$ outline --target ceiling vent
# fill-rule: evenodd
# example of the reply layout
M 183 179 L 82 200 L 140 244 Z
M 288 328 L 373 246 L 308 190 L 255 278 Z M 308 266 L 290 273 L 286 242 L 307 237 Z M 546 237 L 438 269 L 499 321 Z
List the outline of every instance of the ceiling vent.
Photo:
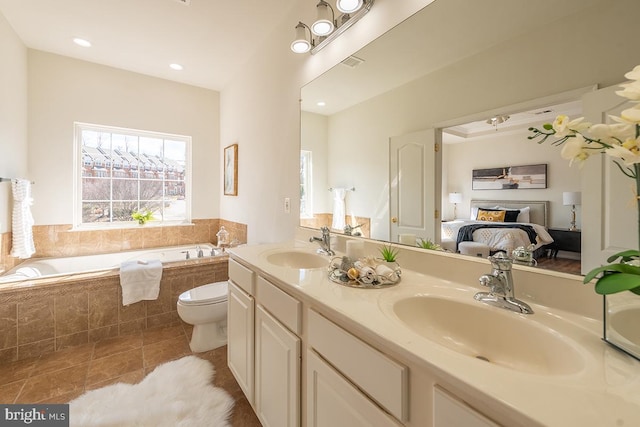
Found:
M 355 56 L 349 56 L 344 60 L 340 63 L 350 68 L 354 68 L 358 66 L 364 62 L 364 60 Z

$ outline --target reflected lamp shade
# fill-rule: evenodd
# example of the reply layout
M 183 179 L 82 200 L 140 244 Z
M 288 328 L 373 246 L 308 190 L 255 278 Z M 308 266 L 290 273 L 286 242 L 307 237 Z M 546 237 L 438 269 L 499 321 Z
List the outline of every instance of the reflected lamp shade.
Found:
M 451 193 L 449 193 L 449 202 L 453 204 L 461 203 L 462 201 L 462 195 L 461 193 L 453 192 Z
M 563 192 L 563 205 L 567 206 L 576 205 L 581 205 L 581 192 Z

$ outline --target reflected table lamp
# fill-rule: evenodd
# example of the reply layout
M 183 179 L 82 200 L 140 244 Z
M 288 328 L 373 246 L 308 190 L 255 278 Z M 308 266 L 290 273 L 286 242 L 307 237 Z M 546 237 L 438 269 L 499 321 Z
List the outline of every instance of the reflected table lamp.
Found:
M 569 228 L 570 231 L 577 231 L 576 222 L 576 210 L 575 206 L 581 204 L 581 192 L 563 192 L 563 205 L 568 206 L 572 206 L 571 213 L 571 220 Z
M 454 211 L 453 220 L 457 219 L 457 204 L 462 202 L 462 194 L 457 192 L 451 192 L 453 193 L 449 193 L 449 202 L 453 204 L 454 204 Z

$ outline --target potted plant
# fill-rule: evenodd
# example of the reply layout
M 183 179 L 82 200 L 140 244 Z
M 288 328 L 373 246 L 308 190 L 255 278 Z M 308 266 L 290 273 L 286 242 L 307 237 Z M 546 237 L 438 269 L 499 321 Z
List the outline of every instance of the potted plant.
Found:
M 152 212 L 148 210 L 141 211 L 135 210 L 131 215 L 132 218 L 137 221 L 140 225 L 144 225 L 145 223 L 153 218 L 153 214 Z
M 420 238 L 420 240 L 417 245 L 419 247 L 425 249 L 432 250 L 443 251 L 443 248 L 438 244 L 434 242 L 427 238 L 427 239 Z
M 383 245 L 380 249 L 380 253 L 382 257 L 383 260 L 387 262 L 396 262 L 397 254 L 398 254 L 398 250 L 394 248 L 389 244 L 390 245 Z
M 545 123 L 541 128 L 528 128 L 533 133 L 528 139 L 537 139 L 539 144 L 545 142 L 548 138 L 553 137 L 552 144 L 562 146 L 561 156 L 572 163 L 576 162 L 580 164 L 594 154 L 604 153 L 612 157 L 619 171 L 634 182 L 637 214 L 640 223 L 640 146 L 640 64 L 624 76 L 632 81 L 621 85 L 622 90 L 615 93 L 635 104 L 633 107 L 623 110 L 619 116 L 609 116 L 616 123 L 610 124 L 593 124 L 585 122 L 583 118 L 571 119 L 565 115 L 558 116 L 553 123 Z M 619 348 L 640 360 L 640 341 L 619 340 L 616 334 L 608 335 L 611 327 L 608 323 L 608 318 L 614 311 L 611 301 L 620 299 L 615 294 L 621 294 L 624 299 L 632 298 L 638 300 L 640 295 L 640 251 L 634 248 L 614 254 L 607 259 L 607 264 L 593 269 L 584 276 L 585 284 L 595 281 L 595 292 L 604 296 L 604 340 L 615 347 Z

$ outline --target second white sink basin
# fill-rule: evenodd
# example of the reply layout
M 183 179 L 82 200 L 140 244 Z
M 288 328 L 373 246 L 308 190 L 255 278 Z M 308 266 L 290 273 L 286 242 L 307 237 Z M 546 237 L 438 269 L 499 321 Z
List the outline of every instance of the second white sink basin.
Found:
M 326 268 L 329 264 L 329 258 L 324 256 L 303 251 L 289 250 L 277 252 L 267 255 L 266 260 L 270 263 L 281 267 L 285 267 L 297 269 L 305 269 Z
M 491 307 L 472 301 L 468 303 L 450 299 L 431 296 L 416 296 L 397 301 L 393 306 L 393 311 L 400 320 L 413 331 L 438 344 L 466 355 L 494 364 L 527 373 L 550 375 L 565 375 L 577 372 L 584 368 L 584 360 L 577 350 L 564 340 L 562 335 L 536 321 L 532 315 L 522 315 L 498 308 Z

